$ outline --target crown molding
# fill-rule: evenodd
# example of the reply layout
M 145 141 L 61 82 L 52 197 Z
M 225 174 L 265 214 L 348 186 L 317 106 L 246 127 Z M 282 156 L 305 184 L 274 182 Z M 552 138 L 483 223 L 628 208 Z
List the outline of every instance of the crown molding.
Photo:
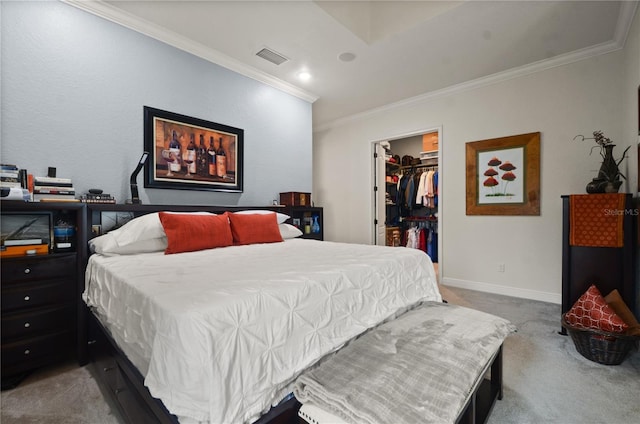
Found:
M 569 53 L 542 60 L 501 72 L 429 92 L 341 118 L 316 125 L 313 129 L 314 132 L 324 131 L 372 116 L 381 113 L 389 112 L 393 110 L 424 102 L 429 100 L 479 88 L 569 64 L 622 49 L 625 43 L 633 21 L 638 1 L 623 1 L 619 13 L 618 21 L 613 39 L 608 42 L 574 51 Z
M 623 1 L 619 12 L 618 21 L 614 34 L 614 41 L 620 45 L 620 48 L 623 48 L 627 38 L 633 22 L 638 3 L 638 0 L 634 1 Z
M 398 109 L 437 98 L 451 95 L 484 87 L 568 64 L 622 49 L 614 40 L 610 42 L 587 48 L 549 59 L 543 60 L 486 76 L 422 94 L 385 105 L 314 126 L 313 132 L 324 131 L 372 116 L 381 113 L 389 112 Z
M 222 53 L 173 32 L 165 28 L 147 21 L 116 8 L 100 0 L 59 0 L 62 2 L 150 37 L 230 70 L 247 77 L 263 83 L 311 103 L 315 102 L 320 97 L 316 95 L 241 62 Z
M 622 1 L 615 31 L 611 41 L 505 71 L 429 92 L 382 106 L 327 122 L 314 125 L 313 131 L 323 131 L 371 116 L 382 112 L 386 112 L 436 98 L 483 87 L 556 67 L 565 65 L 622 49 L 625 43 L 635 15 L 638 1 Z M 187 52 L 235 72 L 273 87 L 291 95 L 312 103 L 317 100 L 319 96 L 286 82 L 210 48 L 179 35 L 167 29 L 120 10 L 100 0 L 59 0 L 62 2 L 150 37 Z

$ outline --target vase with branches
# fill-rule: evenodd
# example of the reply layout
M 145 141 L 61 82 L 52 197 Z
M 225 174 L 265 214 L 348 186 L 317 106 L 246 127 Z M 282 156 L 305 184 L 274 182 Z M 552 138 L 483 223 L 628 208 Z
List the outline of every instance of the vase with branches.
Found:
M 603 159 L 597 176 L 587 185 L 586 189 L 588 193 L 617 193 L 622 183 L 622 179 L 627 179 L 618 167 L 626 157 L 627 152 L 631 146 L 628 146 L 623 152 L 622 157 L 618 160 L 614 159 L 613 150 L 615 146 L 610 138 L 604 136 L 603 132 L 599 130 L 593 132 L 593 137 L 585 137 L 581 135 L 574 136 L 574 140 L 580 137 L 580 141 L 589 140 L 594 140 L 596 145 L 591 147 L 590 154 L 597 148 L 602 158 Z

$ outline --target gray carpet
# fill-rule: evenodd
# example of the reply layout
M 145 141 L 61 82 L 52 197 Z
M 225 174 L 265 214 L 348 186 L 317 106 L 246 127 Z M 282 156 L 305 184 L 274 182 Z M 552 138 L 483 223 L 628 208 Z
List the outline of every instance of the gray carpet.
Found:
M 559 334 L 560 305 L 550 304 L 448 287 L 442 287 L 443 297 L 450 302 L 496 314 L 512 321 L 518 328 L 518 332 L 507 339 L 504 350 L 504 399 L 497 402 L 489 419 L 489 424 L 525 424 L 529 423 L 588 424 L 604 423 L 611 424 L 623 424 L 640 423 L 640 353 L 634 352 L 619 366 L 603 366 L 585 359 L 576 351 L 570 338 Z M 118 424 L 124 422 L 105 400 L 88 368 L 68 363 L 60 366 L 48 368 L 36 372 L 15 389 L 1 392 L 1 424 Z
M 5 424 L 117 424 L 124 423 L 117 411 L 108 404 L 92 376 L 88 366 L 78 367 L 77 363 L 71 362 L 57 366 L 44 368 L 32 374 L 16 388 L 1 392 L 1 410 L 0 423 Z
M 598 423 L 619 424 L 640 423 L 640 353 L 633 351 L 621 365 L 613 366 L 601 365 L 586 359 L 577 352 L 570 337 L 559 335 L 561 306 L 557 305 L 454 288 L 450 290 L 468 306 L 506 318 L 518 327 L 518 332 L 508 337 L 504 346 L 504 399 L 497 402 L 488 420 L 489 424 L 518 423 L 594 424 Z

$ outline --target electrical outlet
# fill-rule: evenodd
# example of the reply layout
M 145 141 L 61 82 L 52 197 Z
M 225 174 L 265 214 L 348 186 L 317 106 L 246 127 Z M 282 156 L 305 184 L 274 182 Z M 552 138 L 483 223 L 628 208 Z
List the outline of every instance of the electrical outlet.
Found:
M 497 271 L 502 273 L 505 272 L 505 264 L 503 263 L 499 263 L 497 267 Z

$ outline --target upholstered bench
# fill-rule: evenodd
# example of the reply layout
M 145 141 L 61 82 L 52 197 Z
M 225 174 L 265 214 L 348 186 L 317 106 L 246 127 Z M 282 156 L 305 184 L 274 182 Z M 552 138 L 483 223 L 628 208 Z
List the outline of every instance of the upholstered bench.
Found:
M 294 390 L 295 397 L 302 403 L 298 416 L 305 422 L 311 424 L 367 424 L 480 423 L 485 421 L 496 399 L 502 399 L 502 342 L 516 327 L 500 317 L 455 305 L 433 302 L 426 302 L 414 309 L 365 333 L 335 353 L 325 358 L 297 379 Z

